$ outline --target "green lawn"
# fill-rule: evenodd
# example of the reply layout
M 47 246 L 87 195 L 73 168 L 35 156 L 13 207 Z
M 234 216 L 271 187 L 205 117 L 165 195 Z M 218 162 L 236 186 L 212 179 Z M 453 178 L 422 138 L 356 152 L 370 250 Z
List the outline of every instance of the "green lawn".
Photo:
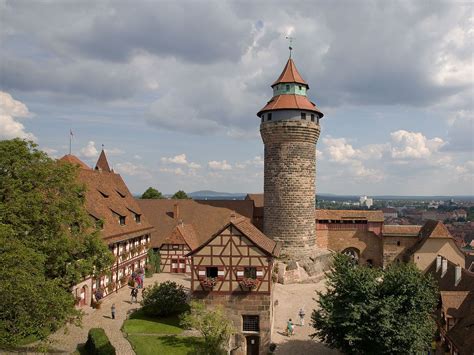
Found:
M 156 354 L 169 355 L 186 355 L 193 354 L 198 347 L 202 344 L 202 339 L 194 337 L 164 336 L 151 336 L 135 335 L 131 334 L 127 338 L 130 342 L 137 355 L 152 355 Z
M 180 326 L 178 317 L 174 316 L 165 318 L 156 318 L 150 317 L 146 315 L 140 310 L 133 313 L 128 320 L 125 321 L 123 327 L 123 331 L 129 334 L 135 334 L 139 333 L 146 334 L 179 334 L 183 332 L 183 330 Z

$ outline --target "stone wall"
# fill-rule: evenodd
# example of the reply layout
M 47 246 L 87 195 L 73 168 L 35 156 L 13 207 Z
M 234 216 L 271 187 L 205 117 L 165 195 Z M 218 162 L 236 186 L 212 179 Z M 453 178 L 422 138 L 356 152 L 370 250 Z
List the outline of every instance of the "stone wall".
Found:
M 271 338 L 273 319 L 273 303 L 271 294 L 264 294 L 252 293 L 251 291 L 245 294 L 224 294 L 196 292 L 192 294 L 193 299 L 203 300 L 207 307 L 214 307 L 221 305 L 230 319 L 231 319 L 238 334 L 232 341 L 233 348 L 240 346 L 231 353 L 237 355 L 243 355 L 247 353 L 245 336 L 259 335 L 260 339 L 260 348 L 259 352 L 265 355 L 271 342 Z M 254 332 L 243 332 L 243 315 L 259 315 L 259 326 L 260 330 L 258 334 Z
M 313 122 L 304 120 L 294 121 L 265 122 L 260 125 L 260 131 L 265 147 L 264 184 L 264 231 L 266 235 L 277 241 L 282 242 L 281 258 L 300 260 L 313 254 L 316 247 L 315 222 L 315 196 L 316 150 L 315 146 L 320 134 L 320 126 Z
M 389 265 L 394 262 L 403 262 L 403 255 L 407 249 L 413 246 L 417 241 L 419 237 L 409 237 L 405 236 L 393 237 L 383 236 L 383 267 L 387 267 Z

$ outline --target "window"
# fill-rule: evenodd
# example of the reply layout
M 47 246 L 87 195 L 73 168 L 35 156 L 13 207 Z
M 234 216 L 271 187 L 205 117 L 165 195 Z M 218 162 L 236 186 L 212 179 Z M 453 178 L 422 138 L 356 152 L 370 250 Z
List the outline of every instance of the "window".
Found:
M 302 86 L 300 84 L 299 89 L 300 90 L 302 90 Z
M 264 121 L 264 115 L 262 115 L 261 118 L 261 123 L 265 122 Z
M 269 113 L 267 116 L 267 121 L 271 121 L 272 119 L 272 113 Z
M 116 191 L 120 197 L 125 198 L 126 196 L 126 194 L 118 190 L 116 190 Z
M 125 222 L 126 218 L 125 216 L 119 216 L 119 224 L 123 226 L 124 224 L 125 226 Z
M 206 270 L 206 277 L 211 278 L 217 278 L 218 276 L 218 268 L 216 267 L 207 267 Z
M 303 113 L 301 113 L 301 118 L 302 120 L 306 120 L 306 113 L 301 112 Z
M 99 190 L 98 189 L 99 193 L 103 196 L 102 197 L 107 198 L 110 196 L 104 192 L 101 191 Z
M 311 121 L 314 122 L 315 122 L 315 119 L 314 114 L 311 114 Z
M 260 331 L 259 330 L 259 316 L 257 315 L 244 315 L 242 316 L 243 320 L 243 331 L 256 332 Z
M 140 214 L 135 214 L 134 216 L 136 224 L 137 223 L 141 223 L 141 216 Z
M 400 244 L 400 241 L 397 241 L 397 246 L 400 246 L 401 242 Z
M 256 272 L 256 268 L 254 267 L 245 267 L 244 270 L 244 277 L 247 278 L 256 279 L 257 277 Z
M 290 89 L 290 85 L 286 85 L 285 88 L 288 92 Z

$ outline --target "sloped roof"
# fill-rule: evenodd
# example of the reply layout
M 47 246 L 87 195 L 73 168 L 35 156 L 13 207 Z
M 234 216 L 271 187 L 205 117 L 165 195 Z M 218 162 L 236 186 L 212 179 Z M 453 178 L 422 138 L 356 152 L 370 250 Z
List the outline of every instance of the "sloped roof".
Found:
M 472 292 L 468 291 L 440 291 L 441 298 L 443 311 L 448 315 L 455 318 L 461 318 L 464 314 L 465 309 L 464 309 L 467 302 L 473 302 L 468 298 L 472 297 Z
M 135 222 L 133 210 L 142 215 L 141 210 L 135 199 L 128 189 L 120 175 L 110 172 L 88 169 L 79 169 L 77 178 L 79 182 L 84 184 L 86 188 L 85 201 L 85 206 L 88 213 L 95 218 L 103 220 L 103 229 L 101 233 L 102 238 L 108 243 L 126 239 L 132 237 L 151 232 L 154 228 L 148 222 L 146 218 L 140 218 L 140 223 Z M 124 226 L 120 225 L 113 211 L 126 218 Z M 59 159 L 64 162 L 80 160 L 76 157 L 71 158 Z M 105 191 L 108 197 L 104 197 L 99 191 L 101 190 Z M 124 192 L 124 197 L 117 193 L 117 190 Z
M 474 354 L 474 298 L 471 294 L 462 307 L 464 316 L 449 330 L 447 334 L 454 343 L 459 350 L 460 350 L 460 354 Z
M 276 242 L 265 235 L 246 218 L 235 214 L 231 214 L 229 221 L 222 226 L 209 238 L 205 241 L 197 248 L 193 250 L 186 255 L 192 255 L 194 254 L 208 244 L 215 238 L 224 230 L 230 226 L 234 226 L 236 228 L 253 243 L 259 248 L 265 252 L 273 256 L 278 257 L 280 252 L 281 247 L 280 243 Z
M 169 235 L 165 237 L 163 243 L 168 244 L 184 244 L 188 246 L 192 250 L 196 249 L 199 245 L 199 241 L 198 241 L 196 233 L 192 225 L 190 224 L 179 223 L 171 232 Z
M 254 193 L 252 194 L 247 194 L 245 198 L 246 200 L 250 200 L 253 201 L 255 207 L 259 208 L 264 206 L 264 194 L 262 193 Z
M 422 227 L 421 225 L 384 225 L 382 229 L 382 232 L 383 236 L 409 236 L 417 237 Z
M 280 83 L 297 83 L 305 85 L 309 87 L 305 80 L 302 78 L 298 71 L 294 62 L 291 58 L 289 58 L 282 72 L 276 81 L 271 85 L 272 87 Z
M 405 259 L 409 259 L 409 257 L 421 248 L 425 243 L 429 239 L 450 239 L 454 240 L 452 236 L 446 227 L 442 222 L 433 220 L 427 220 L 420 230 L 419 235 L 419 239 L 413 246 L 406 250 L 404 257 Z
M 426 271 L 426 272 L 432 275 L 438 285 L 439 291 L 465 291 L 474 292 L 474 274 L 461 267 L 461 279 L 459 283 L 455 286 L 455 269 L 456 265 L 448 260 L 447 270 L 444 276 L 442 276 L 441 268 L 436 272 L 436 260 L 434 260 Z
M 79 166 L 79 168 L 84 169 L 91 170 L 91 168 L 77 157 L 73 155 L 68 154 L 59 159 L 60 163 L 61 162 L 69 163 L 70 164 Z
M 282 94 L 273 97 L 256 115 L 259 116 L 266 111 L 277 110 L 293 109 L 311 111 L 317 113 L 319 117 L 323 117 L 324 115 L 318 107 L 305 96 L 293 94 Z
M 102 150 L 99 157 L 95 167 L 96 170 L 100 170 L 106 172 L 111 172 L 111 170 L 106 157 L 104 150 Z
M 161 246 L 166 238 L 177 225 L 182 223 L 192 225 L 194 229 L 198 243 L 200 244 L 204 242 L 226 223 L 229 221 L 232 214 L 237 213 L 251 220 L 253 213 L 253 205 L 252 201 L 240 200 L 219 200 L 221 201 L 209 200 L 204 201 L 196 200 L 138 199 L 136 201 L 147 218 L 156 229 L 152 234 L 152 239 L 151 243 L 152 247 L 157 248 Z M 174 218 L 174 205 L 177 204 L 179 210 L 179 214 L 178 218 Z
M 316 220 L 366 220 L 369 222 L 384 222 L 384 216 L 382 211 L 353 210 L 328 210 L 322 209 L 320 210 L 316 210 L 315 213 Z

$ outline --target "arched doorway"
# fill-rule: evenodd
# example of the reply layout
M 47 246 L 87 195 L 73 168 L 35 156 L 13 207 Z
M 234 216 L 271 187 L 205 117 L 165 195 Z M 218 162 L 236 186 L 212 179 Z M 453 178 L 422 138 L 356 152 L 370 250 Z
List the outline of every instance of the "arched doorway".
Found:
M 342 254 L 349 256 L 355 264 L 359 264 L 360 255 L 360 251 L 356 248 L 352 247 L 348 248 L 347 248 L 342 251 Z

